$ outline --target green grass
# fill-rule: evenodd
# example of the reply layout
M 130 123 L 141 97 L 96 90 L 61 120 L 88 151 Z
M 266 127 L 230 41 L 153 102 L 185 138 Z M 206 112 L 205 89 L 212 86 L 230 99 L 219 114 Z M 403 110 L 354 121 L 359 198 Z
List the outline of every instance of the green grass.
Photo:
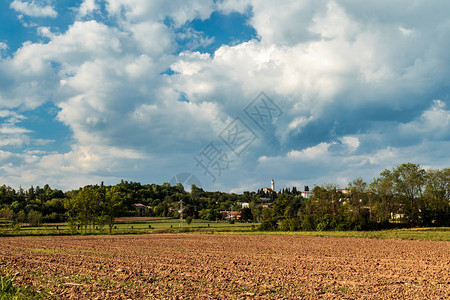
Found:
M 281 231 L 267 232 L 254 231 L 252 232 L 243 232 L 243 234 L 261 234 L 282 235 L 303 236 L 326 237 L 333 237 L 350 238 L 348 237 L 363 238 L 388 239 L 419 240 L 446 241 L 450 241 L 450 228 L 414 228 L 412 229 L 396 229 L 373 231 L 323 231 L 319 232 L 317 231 L 308 231 L 286 232 Z
M 231 224 L 225 221 L 214 222 L 199 220 L 195 220 L 189 225 L 185 222 L 181 222 L 177 219 L 159 218 L 149 218 L 148 220 L 116 222 L 113 234 L 138 234 L 161 233 L 166 232 L 170 233 L 189 232 L 202 232 L 206 233 L 219 232 L 233 232 L 250 231 L 259 225 L 255 223 L 239 223 Z M 54 235 L 73 235 L 68 225 L 58 225 L 46 224 L 45 226 L 37 227 L 21 226 L 20 230 L 14 229 L 10 227 L 0 227 L 0 236 L 31 236 Z M 105 226 L 102 228 L 93 229 L 89 226 L 87 234 L 109 234 L 109 228 Z M 80 229 L 76 233 L 81 234 L 85 232 Z
M 43 249 L 38 248 L 34 249 L 29 249 L 34 252 L 50 253 L 54 253 L 58 252 L 58 250 L 52 249 Z
M 271 232 L 255 231 L 259 224 L 255 223 L 239 223 L 231 224 L 225 221 L 216 222 L 200 220 L 194 220 L 190 225 L 177 219 L 159 218 L 148 218 L 150 219 L 135 221 L 123 221 L 116 224 L 112 234 L 147 234 L 170 233 L 186 233 L 247 234 L 265 234 L 324 237 L 350 237 L 365 238 L 419 240 L 450 241 L 450 228 L 427 228 L 397 229 L 374 231 L 325 231 L 319 232 L 315 231 L 307 232 L 302 231 L 298 232 L 280 232 L 282 231 Z M 39 227 L 34 227 L 22 226 L 19 230 L 6 227 L 0 227 L 0 236 L 29 236 L 52 235 L 72 235 L 70 228 L 66 225 L 54 225 L 49 224 Z M 108 227 L 104 226 L 102 230 L 90 228 L 87 234 L 108 234 Z M 81 230 L 78 230 L 78 234 L 81 234 Z
M 16 300 L 41 299 L 45 299 L 45 295 L 43 293 L 39 293 L 35 291 L 28 286 L 22 287 L 15 283 L 16 277 L 12 276 L 7 272 L 6 274 L 0 275 L 0 300 Z

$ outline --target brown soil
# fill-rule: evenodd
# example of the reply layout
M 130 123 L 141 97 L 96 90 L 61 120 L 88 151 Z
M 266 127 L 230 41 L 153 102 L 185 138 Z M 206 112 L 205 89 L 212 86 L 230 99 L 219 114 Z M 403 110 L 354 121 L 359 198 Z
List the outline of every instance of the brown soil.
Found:
M 71 299 L 280 299 L 362 299 L 446 299 L 450 294 L 450 242 L 444 242 L 306 237 L 291 236 L 245 235 L 166 234 L 162 235 L 31 237 L 0 238 L 0 272 L 18 273 L 15 278 L 20 285 L 28 285 L 47 292 L 52 298 Z

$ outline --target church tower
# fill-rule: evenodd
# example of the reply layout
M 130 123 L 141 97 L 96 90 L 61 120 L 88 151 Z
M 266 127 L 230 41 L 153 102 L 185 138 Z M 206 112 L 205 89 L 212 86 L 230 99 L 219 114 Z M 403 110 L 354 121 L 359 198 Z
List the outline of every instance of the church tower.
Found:
M 271 181 L 271 187 L 272 191 L 276 192 L 275 191 L 275 186 L 273 178 Z

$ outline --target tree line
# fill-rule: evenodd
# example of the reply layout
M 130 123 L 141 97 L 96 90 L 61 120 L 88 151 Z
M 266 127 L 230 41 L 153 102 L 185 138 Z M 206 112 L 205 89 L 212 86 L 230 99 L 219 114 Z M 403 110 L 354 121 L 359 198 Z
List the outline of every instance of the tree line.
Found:
M 128 182 L 123 180 L 118 184 L 113 186 L 99 185 L 88 185 L 78 189 L 65 192 L 57 189 L 52 189 L 48 184 L 43 187 L 30 187 L 27 191 L 20 187 L 18 191 L 6 185 L 0 186 L 0 225 L 18 227 L 27 224 L 38 226 L 44 222 L 48 223 L 67 222 L 73 231 L 87 232 L 93 228 L 101 229 L 106 226 L 112 232 L 115 218 L 123 216 L 152 216 L 157 217 L 180 218 L 180 200 L 183 204 L 183 218 L 200 218 L 213 221 L 221 220 L 225 217 L 219 211 L 230 210 L 238 210 L 242 207 L 236 204 L 240 201 L 252 202 L 257 194 L 246 192 L 240 195 L 218 192 L 208 192 L 199 187 L 193 186 L 188 193 L 180 183 L 174 186 L 166 182 L 161 185 L 151 184 L 142 184 L 138 182 Z M 134 205 L 141 204 L 146 209 L 140 209 Z
M 271 194 L 261 190 L 239 194 L 219 192 L 209 192 L 193 185 L 188 193 L 180 183 L 174 186 L 167 183 L 161 185 L 122 181 L 115 186 L 91 185 L 65 192 L 46 185 L 42 188 L 32 186 L 27 191 L 20 187 L 17 191 L 7 185 L 0 186 L 0 217 L 3 221 L 3 225 L 16 226 L 27 223 L 36 227 L 43 222 L 67 222 L 72 230 L 86 232 L 91 228 L 107 228 L 112 231 L 116 217 L 137 215 L 180 218 L 180 202 L 184 203 L 182 213 L 184 218 L 196 218 L 213 221 L 224 219 L 225 215 L 220 211 L 240 211 L 240 222 L 261 222 L 260 229 L 265 230 L 356 230 L 385 228 L 393 226 L 450 226 L 450 167 L 439 170 L 430 169 L 426 170 L 416 164 L 406 163 L 392 169 L 384 171 L 370 183 L 366 183 L 360 178 L 354 180 L 344 189 L 339 189 L 335 184 L 326 184 L 313 187 L 311 197 L 305 198 L 297 188 L 284 188 L 277 193 Z
M 389 170 L 384 170 L 379 177 L 368 183 L 358 178 L 349 183 L 347 188 L 339 189 L 335 184 L 325 184 L 321 186 L 315 186 L 312 191 L 312 196 L 307 199 L 289 192 L 279 194 L 273 204 L 270 217 L 266 218 L 260 228 L 267 230 L 366 230 L 405 226 L 421 226 L 425 227 L 434 226 L 450 226 L 450 167 L 439 170 L 431 169 L 425 170 L 417 164 L 406 163 Z

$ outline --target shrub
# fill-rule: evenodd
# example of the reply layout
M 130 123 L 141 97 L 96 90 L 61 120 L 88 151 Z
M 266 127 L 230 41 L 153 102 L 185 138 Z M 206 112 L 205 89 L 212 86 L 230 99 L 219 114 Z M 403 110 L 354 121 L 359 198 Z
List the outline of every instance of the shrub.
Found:
M 289 231 L 290 229 L 290 219 L 284 219 L 280 222 L 279 229 L 282 231 Z
M 40 225 L 42 222 L 43 217 L 41 212 L 33 211 L 35 210 L 30 210 L 28 214 L 28 220 L 30 224 L 30 225 L 35 227 Z
M 276 219 L 266 219 L 268 220 L 264 220 L 259 227 L 259 230 L 270 231 L 276 231 L 278 228 L 278 224 Z
M 319 219 L 316 228 L 317 231 L 326 231 L 332 229 L 332 220 L 333 222 L 331 215 L 327 214 L 326 214 L 321 218 Z
M 296 217 L 297 218 L 287 219 L 283 219 L 280 224 L 278 228 L 282 231 L 298 231 L 302 229 L 302 221 L 300 218 Z
M 312 218 L 313 217 L 308 215 L 304 217 L 303 218 L 301 222 L 301 229 L 307 231 L 314 231 L 315 229 L 314 223 L 314 219 Z

